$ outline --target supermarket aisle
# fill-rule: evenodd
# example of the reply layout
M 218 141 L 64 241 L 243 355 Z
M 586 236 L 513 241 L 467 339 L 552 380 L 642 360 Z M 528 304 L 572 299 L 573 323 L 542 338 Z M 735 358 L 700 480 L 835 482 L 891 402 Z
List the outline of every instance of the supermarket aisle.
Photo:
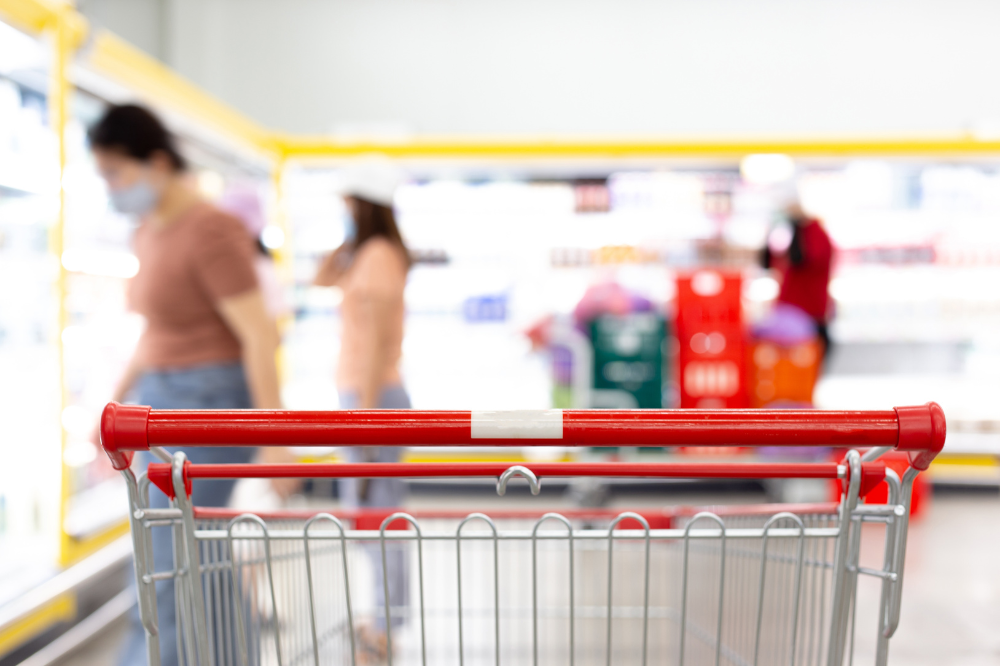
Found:
M 994 494 L 977 495 L 942 495 L 936 498 L 926 519 L 912 527 L 907 558 L 906 589 L 900 627 L 892 643 L 891 653 L 894 666 L 938 666 L 950 664 L 981 666 L 1000 664 L 1000 636 L 995 629 L 1000 623 L 1000 569 L 995 565 L 1000 552 L 1000 532 L 990 526 L 1000 525 L 1000 497 Z M 118 623 L 59 666 L 94 666 L 111 663 L 124 636 L 124 623 Z M 859 590 L 861 612 L 858 617 L 857 663 L 870 663 L 868 656 L 874 643 L 872 614 L 862 609 L 873 608 L 879 590 L 868 581 L 862 581 Z M 663 504 L 650 498 L 635 497 L 618 499 L 614 504 L 623 508 Z M 881 554 L 877 540 L 868 540 L 862 564 L 875 564 Z M 436 506 L 455 497 L 438 498 L 422 494 L 414 503 L 423 506 Z M 474 503 L 496 507 L 499 500 L 477 498 Z M 513 497 L 502 500 L 509 508 L 511 502 L 520 503 L 522 498 Z M 738 501 L 742 498 L 715 497 L 726 502 Z M 705 501 L 706 497 L 691 497 L 695 501 Z M 760 498 L 748 497 L 742 499 L 756 502 Z

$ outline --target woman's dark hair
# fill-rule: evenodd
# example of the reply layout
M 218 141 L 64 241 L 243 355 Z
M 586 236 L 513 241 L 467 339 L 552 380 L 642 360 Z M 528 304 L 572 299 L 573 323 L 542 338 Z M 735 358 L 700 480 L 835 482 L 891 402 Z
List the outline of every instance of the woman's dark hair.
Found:
M 409 252 L 399 231 L 392 208 L 372 202 L 363 198 L 353 196 L 354 203 L 353 210 L 356 228 L 354 247 L 359 248 L 368 240 L 377 236 L 382 236 L 398 246 L 404 253 L 408 268 L 412 263 Z
M 176 148 L 174 138 L 158 118 L 146 108 L 136 105 L 127 104 L 110 106 L 101 119 L 89 129 L 88 138 L 92 148 L 114 152 L 142 161 L 148 161 L 156 151 L 165 153 L 176 171 L 184 171 L 188 165 Z

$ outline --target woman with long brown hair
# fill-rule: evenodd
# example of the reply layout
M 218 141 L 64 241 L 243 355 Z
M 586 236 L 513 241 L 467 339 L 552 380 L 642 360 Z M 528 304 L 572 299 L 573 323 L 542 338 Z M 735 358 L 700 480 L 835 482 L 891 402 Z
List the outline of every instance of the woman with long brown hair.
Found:
M 340 189 L 349 213 L 344 243 L 323 261 L 315 279 L 317 286 L 338 286 L 343 291 L 341 345 L 336 379 L 341 409 L 408 409 L 412 405 L 402 383 L 399 368 L 403 336 L 404 290 L 411 259 L 397 226 L 392 206 L 399 175 L 392 165 L 378 161 L 366 161 L 346 171 Z M 359 633 L 363 657 L 384 658 L 386 652 L 383 575 L 387 580 L 391 607 L 408 606 L 408 570 L 405 552 L 398 548 L 389 548 L 384 573 L 380 548 L 376 545 L 370 554 L 375 571 L 377 616 L 375 629 L 365 627 Z M 340 486 L 341 503 L 345 508 L 372 507 L 396 508 L 402 506 L 406 487 L 402 479 L 381 479 L 342 479 Z M 350 447 L 347 458 L 352 462 L 396 463 L 401 455 L 399 447 Z

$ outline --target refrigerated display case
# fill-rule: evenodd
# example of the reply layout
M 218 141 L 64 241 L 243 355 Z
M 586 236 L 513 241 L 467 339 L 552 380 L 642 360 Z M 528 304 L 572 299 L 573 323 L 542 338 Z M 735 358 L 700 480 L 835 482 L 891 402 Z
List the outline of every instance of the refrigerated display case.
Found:
M 72 57 L 88 27 L 69 7 L 33 2 L 0 2 L 0 37 L 0 280 L 6 286 L 0 293 L 0 375 L 11 380 L 0 383 L 0 454 L 4 459 L 0 483 L 0 657 L 59 623 L 72 620 L 77 613 L 76 581 L 81 570 L 102 572 L 122 564 L 124 556 L 107 547 L 128 532 L 124 488 L 92 442 L 98 415 L 131 352 L 143 325 L 137 316 L 127 313 L 124 287 L 139 265 L 129 248 L 133 223 L 109 210 L 106 194 L 86 147 L 85 127 L 99 115 L 105 103 L 143 96 L 156 107 L 148 89 L 130 90 L 127 65 L 115 58 L 131 52 L 114 49 L 115 39 L 99 33 L 85 63 Z M 240 139 L 198 124 L 198 119 L 171 107 L 163 111 L 180 136 L 199 182 L 253 181 L 270 191 L 271 157 L 260 154 L 250 140 L 233 149 Z
M 55 573 L 57 566 L 60 499 L 59 358 L 55 342 L 57 338 L 58 294 L 53 288 L 58 262 L 49 248 L 59 209 L 58 144 L 49 127 L 46 71 L 50 59 L 44 43 L 0 22 L 0 285 L 0 378 L 0 435 L 0 452 L 5 462 L 0 468 L 0 608 Z M 45 627 L 73 615 L 73 597 L 62 596 L 20 623 L 0 627 L 0 654 L 4 654 L 33 633 L 36 626 Z

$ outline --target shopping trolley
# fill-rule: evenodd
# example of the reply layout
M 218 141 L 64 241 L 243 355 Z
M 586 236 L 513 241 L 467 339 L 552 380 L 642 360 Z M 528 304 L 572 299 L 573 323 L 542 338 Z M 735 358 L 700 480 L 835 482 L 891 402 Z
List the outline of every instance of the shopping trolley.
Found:
M 160 641 L 176 641 L 182 663 L 192 666 L 215 664 L 481 663 L 498 664 L 842 664 L 853 657 L 858 576 L 870 576 L 881 589 L 876 615 L 874 661 L 884 665 L 899 617 L 911 487 L 945 444 L 945 415 L 936 404 L 868 412 L 719 410 L 482 412 L 382 411 L 298 412 L 272 411 L 167 411 L 111 403 L 102 416 L 102 445 L 128 484 L 140 617 L 146 632 L 149 663 L 160 664 Z M 668 478 L 806 478 L 842 480 L 840 503 L 802 506 L 781 505 L 621 512 L 593 509 L 545 511 L 525 506 L 523 498 L 496 499 L 495 511 L 288 511 L 256 514 L 191 506 L 191 485 L 206 479 L 305 477 L 495 478 L 500 496 L 516 478 L 537 494 L 544 478 L 584 476 Z M 161 446 L 495 445 L 516 447 L 557 444 L 569 446 L 855 446 L 839 464 L 727 463 L 491 463 L 196 465 Z M 157 581 L 174 581 L 177 636 L 160 636 L 157 614 Z M 174 567 L 159 570 L 152 561 L 152 534 L 159 529 L 173 538 Z M 891 449 L 908 453 L 910 465 L 901 478 L 876 460 Z M 881 566 L 861 566 L 861 542 L 882 536 Z M 137 476 L 130 470 L 134 451 L 149 451 L 163 460 Z M 863 495 L 884 481 L 889 487 L 887 504 L 865 504 Z M 149 508 L 151 483 L 171 497 L 170 509 Z M 384 651 L 375 655 L 362 637 L 384 631 Z M 389 589 L 403 578 L 400 595 Z

